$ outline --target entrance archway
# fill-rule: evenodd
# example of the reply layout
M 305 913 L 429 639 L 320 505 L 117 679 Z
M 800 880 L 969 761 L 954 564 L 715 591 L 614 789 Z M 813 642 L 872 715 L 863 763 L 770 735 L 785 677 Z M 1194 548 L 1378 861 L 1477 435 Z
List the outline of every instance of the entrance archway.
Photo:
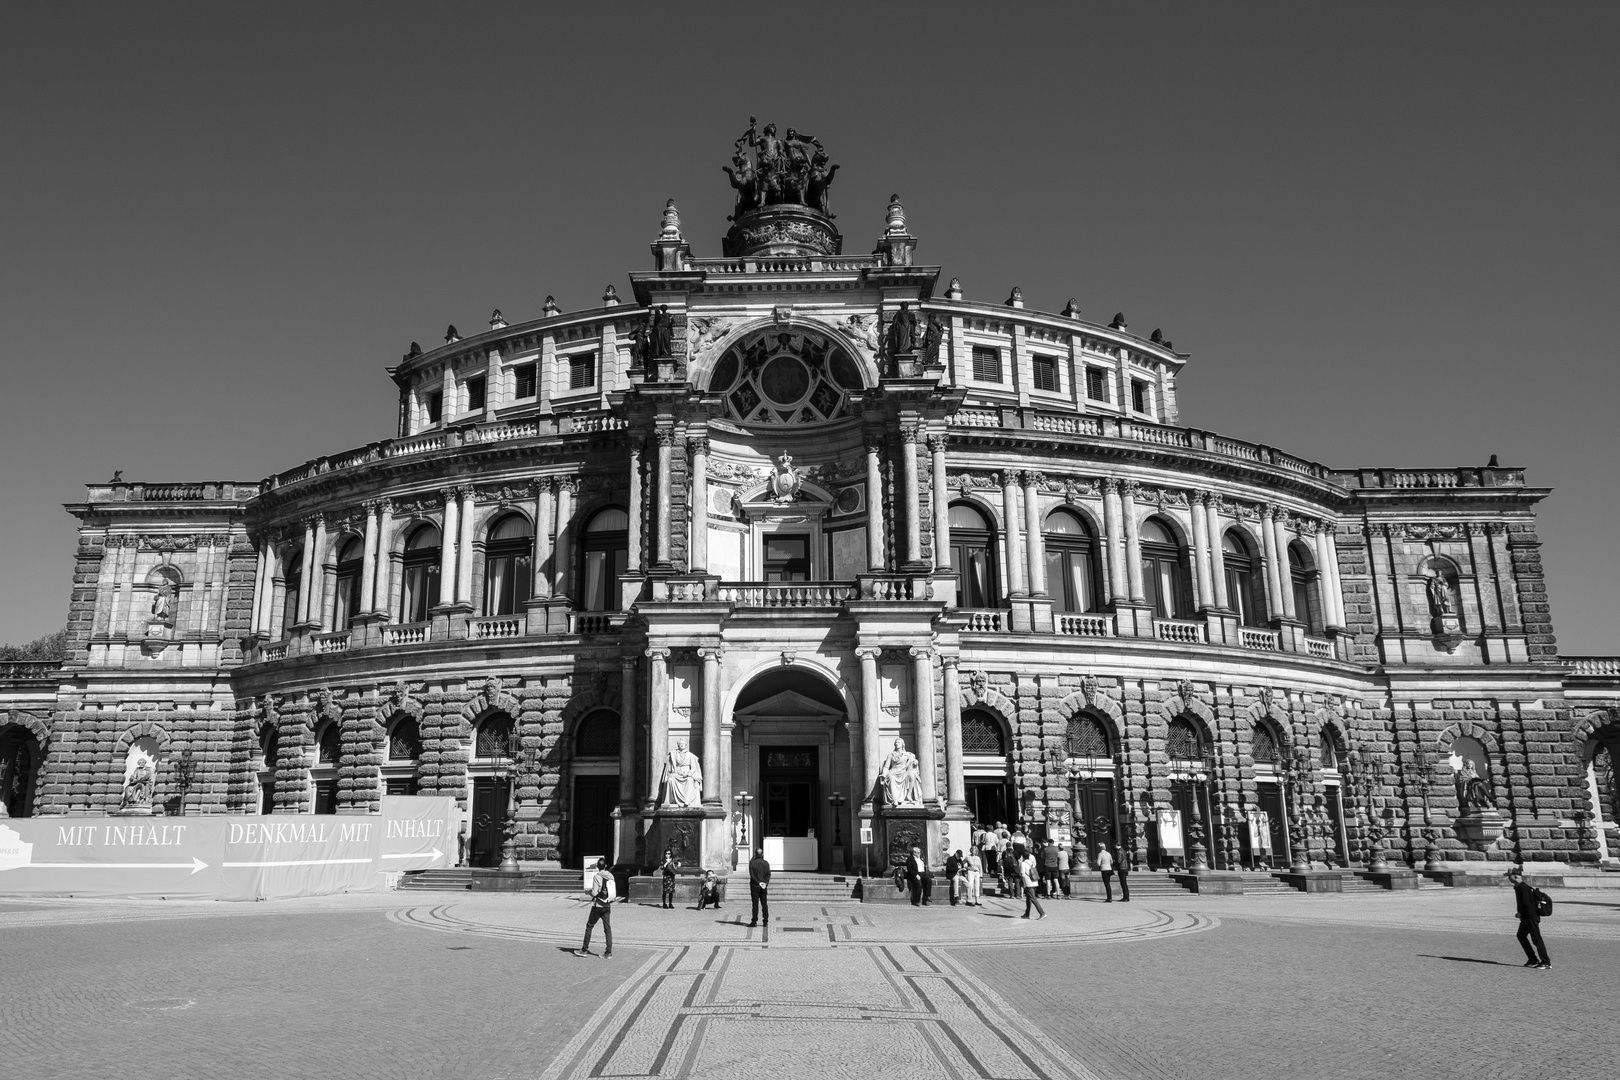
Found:
M 0 730 L 0 802 L 10 817 L 29 817 L 33 815 L 38 770 L 42 755 L 37 741 L 31 732 L 19 726 L 12 725 Z
M 854 813 L 859 804 L 857 770 L 852 769 L 846 705 L 842 692 L 821 676 L 801 667 L 762 673 L 744 686 L 733 704 L 729 791 L 732 805 L 731 835 L 740 865 L 748 860 L 750 847 L 763 845 L 774 869 L 803 871 L 840 869 L 849 864 L 844 852 L 855 834 Z

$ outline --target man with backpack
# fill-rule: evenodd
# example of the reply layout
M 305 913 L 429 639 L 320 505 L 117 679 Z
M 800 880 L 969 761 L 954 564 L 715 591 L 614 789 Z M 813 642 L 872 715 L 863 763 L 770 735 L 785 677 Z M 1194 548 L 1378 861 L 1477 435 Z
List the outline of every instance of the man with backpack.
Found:
M 1513 886 L 1519 923 L 1517 938 L 1528 958 L 1524 966 L 1549 971 L 1551 967 L 1549 956 L 1539 929 L 1539 922 L 1543 916 L 1550 915 L 1552 906 L 1550 898 L 1542 891 L 1529 885 L 1524 879 L 1522 868 L 1516 866 L 1507 874 Z
M 584 934 L 583 946 L 573 954 L 577 956 L 592 956 L 590 946 L 593 928 L 598 922 L 602 924 L 605 942 L 604 958 L 612 958 L 611 906 L 615 895 L 615 883 L 612 875 L 607 869 L 607 861 L 604 857 L 598 859 L 594 876 L 588 889 L 592 904 Z

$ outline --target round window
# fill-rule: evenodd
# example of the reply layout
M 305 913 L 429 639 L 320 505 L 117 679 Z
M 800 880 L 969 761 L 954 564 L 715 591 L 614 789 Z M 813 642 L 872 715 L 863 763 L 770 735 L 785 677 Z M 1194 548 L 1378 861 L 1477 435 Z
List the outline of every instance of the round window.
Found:
M 801 400 L 809 389 L 810 375 L 804 364 L 794 357 L 778 356 L 767 363 L 760 377 L 761 388 L 769 399 L 778 405 L 792 405 Z

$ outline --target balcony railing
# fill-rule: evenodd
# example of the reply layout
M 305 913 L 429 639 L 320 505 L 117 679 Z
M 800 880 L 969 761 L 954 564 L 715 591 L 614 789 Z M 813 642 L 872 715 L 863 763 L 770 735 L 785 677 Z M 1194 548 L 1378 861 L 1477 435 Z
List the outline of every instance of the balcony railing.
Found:
M 383 644 L 387 646 L 415 645 L 425 643 L 430 639 L 430 622 L 418 622 L 385 626 L 382 631 Z
M 22 661 L 0 661 L 0 682 L 54 682 L 63 664 L 61 660 L 26 660 Z
M 579 635 L 596 635 L 614 633 L 613 618 L 606 612 L 571 612 L 569 616 L 570 632 Z
M 779 609 L 793 608 L 837 607 L 846 601 L 859 597 L 856 587 L 845 583 L 823 582 L 756 582 L 719 586 L 715 591 L 715 599 L 741 606 Z
M 1583 677 L 1620 677 L 1620 657 L 1570 657 L 1564 659 L 1571 667 L 1571 675 Z
M 1334 658 L 1332 642 L 1328 640 L 1311 637 L 1306 637 L 1305 640 L 1309 655 L 1317 658 L 1330 659 Z
M 1280 647 L 1280 635 L 1278 631 L 1248 627 L 1239 627 L 1239 634 L 1240 642 L 1243 648 L 1261 651 L 1277 651 Z
M 474 640 L 508 639 L 521 637 L 525 634 L 526 619 L 524 615 L 511 615 L 505 616 L 473 619 L 469 621 L 469 637 Z
M 970 632 L 980 633 L 1001 631 L 1007 626 L 1007 615 L 1003 611 L 990 609 L 965 609 L 959 612 L 968 621 L 964 629 Z
M 284 660 L 288 653 L 288 645 L 283 643 L 264 647 L 261 651 L 261 658 L 263 662 L 272 662 Z
M 1200 644 L 1206 641 L 1206 625 L 1200 622 L 1154 618 L 1155 637 L 1165 641 L 1189 644 Z
M 1059 614 L 1055 621 L 1058 632 L 1065 635 L 1088 637 L 1113 637 L 1113 618 L 1106 614 Z
M 869 574 L 859 576 L 857 588 L 858 592 L 849 599 L 906 601 L 930 599 L 928 595 L 918 595 L 912 578 L 902 575 Z
M 351 636 L 349 631 L 340 632 L 320 635 L 316 638 L 318 650 L 322 654 L 348 651 L 350 647 Z

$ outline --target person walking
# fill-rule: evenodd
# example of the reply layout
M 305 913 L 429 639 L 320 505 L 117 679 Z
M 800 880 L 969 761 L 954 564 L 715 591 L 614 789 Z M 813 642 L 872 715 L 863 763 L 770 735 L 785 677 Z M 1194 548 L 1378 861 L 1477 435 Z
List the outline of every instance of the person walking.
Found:
M 1039 919 L 1044 919 L 1046 914 L 1037 895 L 1040 883 L 1038 867 L 1035 855 L 1031 852 L 1026 852 L 1019 864 L 1019 872 L 1027 907 L 1021 918 L 1028 919 L 1032 908 L 1037 912 Z
M 1129 902 L 1128 874 L 1130 869 L 1129 860 L 1129 854 L 1120 850 L 1116 843 L 1112 848 L 1114 856 L 1115 869 L 1118 875 L 1121 892 L 1121 902 Z
M 1521 867 L 1515 867 L 1507 874 L 1513 886 L 1519 925 L 1516 937 L 1528 958 L 1524 966 L 1549 971 L 1551 967 L 1550 959 L 1539 929 L 1539 924 L 1545 909 L 1550 909 L 1550 901 L 1543 902 L 1545 895 L 1525 881 Z
M 763 910 L 764 923 L 768 927 L 769 919 L 768 891 L 771 875 L 771 867 L 763 853 L 763 847 L 758 847 L 754 858 L 748 863 L 752 906 L 751 927 L 758 925 Z
M 1107 846 L 1103 845 L 1099 850 L 1097 857 L 1097 865 L 1102 877 L 1105 888 L 1105 903 L 1113 903 L 1112 888 L 1112 881 L 1114 873 L 1113 857 Z
M 978 850 L 968 852 L 965 862 L 965 890 L 966 896 L 965 903 L 971 906 L 982 906 L 982 889 L 983 865 Z
M 1042 852 L 1042 864 L 1043 894 L 1046 898 L 1055 899 L 1059 896 L 1059 878 L 1061 861 L 1061 852 L 1059 842 L 1053 841 L 1046 844 Z
M 1071 898 L 1071 885 L 1070 881 L 1071 865 L 1071 854 L 1070 845 L 1066 840 L 1059 844 L 1059 866 L 1058 871 L 1061 894 L 1064 899 Z
M 666 848 L 661 868 L 662 880 L 662 908 L 667 909 L 674 909 L 674 900 L 676 875 L 680 864 L 674 857 L 672 849 Z
M 602 958 L 612 958 L 611 905 L 615 896 L 615 884 L 613 876 L 607 869 L 607 861 L 604 857 L 597 860 L 596 870 L 588 890 L 592 904 L 584 934 L 582 947 L 574 951 L 574 955 L 582 957 L 595 955 L 590 948 L 593 929 L 598 922 L 602 924 L 605 947 Z

